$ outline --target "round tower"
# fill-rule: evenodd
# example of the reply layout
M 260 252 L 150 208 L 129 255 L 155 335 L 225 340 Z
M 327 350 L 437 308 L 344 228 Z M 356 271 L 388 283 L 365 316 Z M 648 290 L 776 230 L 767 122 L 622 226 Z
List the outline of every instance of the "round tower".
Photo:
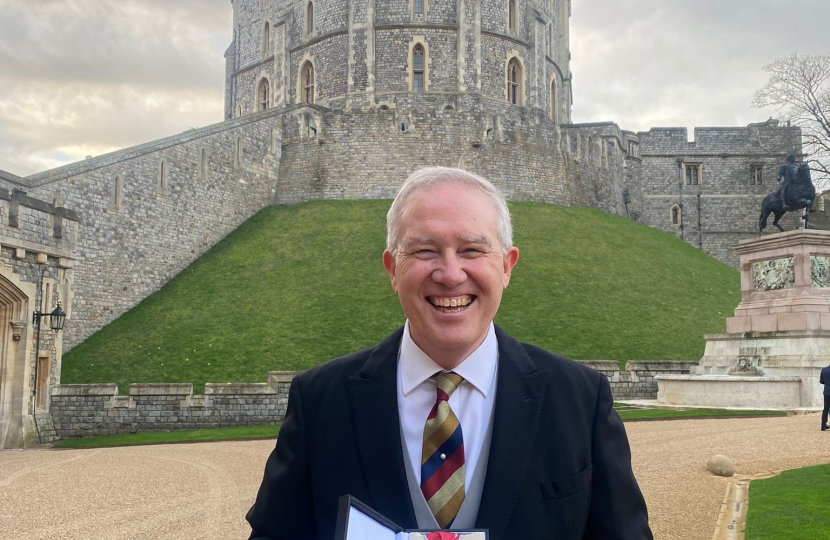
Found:
M 230 118 L 270 108 L 306 103 L 342 110 L 378 108 L 456 110 L 481 110 L 497 114 L 506 107 L 522 107 L 558 124 L 570 123 L 571 103 L 569 32 L 570 0 L 233 0 L 233 41 L 226 53 L 226 83 L 225 116 Z

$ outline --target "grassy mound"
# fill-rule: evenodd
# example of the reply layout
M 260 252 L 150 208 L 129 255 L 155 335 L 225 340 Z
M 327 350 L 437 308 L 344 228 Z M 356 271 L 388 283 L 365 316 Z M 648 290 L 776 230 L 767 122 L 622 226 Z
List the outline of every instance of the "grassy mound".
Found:
M 63 358 L 62 383 L 118 383 L 122 393 L 131 382 L 192 382 L 200 392 L 205 382 L 264 382 L 268 370 L 300 370 L 378 342 L 405 320 L 380 259 L 385 243 L 385 217 L 390 201 L 317 201 L 295 205 L 269 207 L 259 212 L 156 293 L 67 353 Z M 530 203 L 510 203 L 520 257 L 496 321 L 517 338 L 576 359 L 697 359 L 703 354 L 703 334 L 725 331 L 725 321 L 739 301 L 739 273 L 670 235 L 622 218 L 591 210 Z

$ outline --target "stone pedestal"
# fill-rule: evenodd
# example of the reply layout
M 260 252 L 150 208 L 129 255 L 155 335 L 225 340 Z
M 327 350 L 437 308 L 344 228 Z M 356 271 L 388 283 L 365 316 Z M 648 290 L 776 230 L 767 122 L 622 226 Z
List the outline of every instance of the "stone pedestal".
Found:
M 727 319 L 727 333 L 734 333 L 825 330 L 830 332 L 830 231 L 808 230 L 796 230 L 739 242 L 735 249 L 740 256 L 742 302 L 735 309 L 735 316 Z
M 689 376 L 658 376 L 658 399 L 661 403 L 681 405 L 794 408 L 799 407 L 819 407 L 823 405 L 822 387 L 818 381 L 821 368 L 830 364 L 830 231 L 796 230 L 742 241 L 734 248 L 740 255 L 742 297 L 733 317 L 727 319 L 727 333 L 707 335 L 704 356 Z

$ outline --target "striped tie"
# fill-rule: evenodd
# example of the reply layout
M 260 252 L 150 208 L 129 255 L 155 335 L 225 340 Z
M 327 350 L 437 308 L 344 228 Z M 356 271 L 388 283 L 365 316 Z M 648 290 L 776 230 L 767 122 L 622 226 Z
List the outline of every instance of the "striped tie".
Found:
M 446 373 L 442 372 L 432 377 L 436 384 L 436 401 L 425 424 L 422 454 L 421 477 L 421 489 L 426 501 L 440 528 L 448 528 L 458 513 L 465 496 L 465 461 L 462 431 L 459 421 L 451 409 L 448 402 L 449 398 L 464 379 L 455 373 Z

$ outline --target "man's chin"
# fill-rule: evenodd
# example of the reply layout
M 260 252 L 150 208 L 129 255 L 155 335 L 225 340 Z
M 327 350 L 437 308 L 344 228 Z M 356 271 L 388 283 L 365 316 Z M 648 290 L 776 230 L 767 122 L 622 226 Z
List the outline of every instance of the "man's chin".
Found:
M 455 358 L 460 361 L 474 351 L 486 336 L 486 328 L 482 334 L 460 328 L 456 331 L 445 326 L 437 329 L 432 329 L 419 335 L 411 333 L 413 340 L 425 352 L 436 361 L 440 358 Z

